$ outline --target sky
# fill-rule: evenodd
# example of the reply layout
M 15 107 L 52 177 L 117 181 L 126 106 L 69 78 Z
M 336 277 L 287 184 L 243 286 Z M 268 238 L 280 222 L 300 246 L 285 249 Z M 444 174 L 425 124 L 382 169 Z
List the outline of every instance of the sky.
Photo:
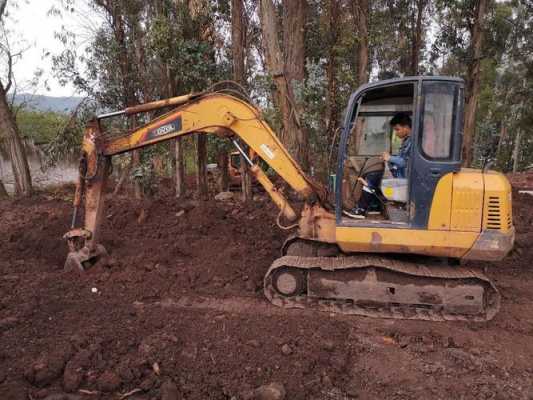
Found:
M 57 6 L 60 2 L 56 0 L 18 0 L 16 8 L 13 2 L 8 2 L 8 16 L 6 20 L 6 24 L 12 48 L 16 51 L 22 49 L 26 49 L 13 68 L 19 92 L 28 92 L 51 96 L 71 96 L 76 95 L 73 85 L 61 86 L 52 74 L 52 64 L 51 57 L 43 57 L 43 53 L 59 54 L 63 46 L 61 42 L 54 37 L 54 33 L 61 30 L 63 25 L 77 33 L 86 34 L 91 27 L 98 23 L 95 15 L 88 11 L 84 0 L 78 0 L 78 11 L 65 17 L 53 16 L 46 15 L 53 5 Z M 49 91 L 42 82 L 36 89 L 29 89 L 29 82 L 38 68 L 42 68 L 44 72 L 41 81 L 47 80 Z M 79 46 L 83 49 L 84 43 Z

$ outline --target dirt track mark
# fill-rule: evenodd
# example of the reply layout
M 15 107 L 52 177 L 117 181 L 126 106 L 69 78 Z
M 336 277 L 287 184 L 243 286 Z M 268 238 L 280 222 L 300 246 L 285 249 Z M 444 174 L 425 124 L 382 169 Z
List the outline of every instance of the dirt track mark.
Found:
M 272 316 L 288 316 L 296 314 L 301 315 L 316 315 L 316 312 L 299 309 L 286 309 L 277 307 L 262 299 L 253 297 L 239 297 L 223 298 L 200 296 L 183 296 L 177 299 L 167 298 L 161 301 L 153 303 L 134 303 L 134 305 L 142 307 L 159 306 L 163 308 L 194 309 L 215 311 L 229 313 L 246 314 Z M 326 316 L 327 312 L 322 315 Z

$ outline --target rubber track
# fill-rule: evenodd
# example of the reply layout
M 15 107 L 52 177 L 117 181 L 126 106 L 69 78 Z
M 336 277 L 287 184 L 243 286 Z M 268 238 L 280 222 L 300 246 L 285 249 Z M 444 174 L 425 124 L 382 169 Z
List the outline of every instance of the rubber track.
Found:
M 479 270 L 470 268 L 446 266 L 439 264 L 418 263 L 403 261 L 388 257 L 368 255 L 363 255 L 355 257 L 314 257 L 284 256 L 275 260 L 264 277 L 264 294 L 275 305 L 287 308 L 313 308 L 322 311 L 382 318 L 409 319 L 440 321 L 486 321 L 492 319 L 500 307 L 500 296 L 498 291 L 491 281 Z M 485 315 L 464 315 L 447 313 L 440 309 L 432 309 L 395 305 L 373 306 L 369 308 L 356 304 L 352 301 L 336 299 L 335 300 L 314 298 L 302 295 L 289 298 L 280 295 L 274 288 L 272 284 L 272 272 L 281 267 L 292 267 L 306 270 L 315 269 L 330 271 L 358 268 L 376 267 L 401 274 L 425 278 L 437 278 L 442 279 L 444 284 L 448 281 L 468 279 L 478 281 L 487 293 Z

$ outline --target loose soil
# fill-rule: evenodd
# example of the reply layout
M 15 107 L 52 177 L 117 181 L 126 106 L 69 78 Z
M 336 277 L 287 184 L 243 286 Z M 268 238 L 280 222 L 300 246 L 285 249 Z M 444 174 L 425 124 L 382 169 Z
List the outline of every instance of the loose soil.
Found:
M 502 310 L 492 321 L 481 323 L 408 321 L 377 319 L 275 308 L 262 297 L 262 277 L 277 256 L 286 234 L 274 224 L 277 211 L 268 199 L 261 197 L 246 207 L 237 202 L 176 201 L 168 191 L 140 204 L 125 195 L 107 199 L 101 243 L 111 252 L 111 267 L 96 267 L 83 274 L 62 272 L 67 248 L 61 237 L 70 227 L 72 187 L 51 192 L 41 193 L 30 200 L 0 201 L 0 399 L 118 399 L 136 389 L 127 399 L 247 399 L 264 394 L 256 388 L 273 383 L 282 384 L 288 399 L 533 399 L 533 196 L 514 193 L 514 220 L 517 231 L 516 248 L 504 262 L 483 265 L 502 293 Z

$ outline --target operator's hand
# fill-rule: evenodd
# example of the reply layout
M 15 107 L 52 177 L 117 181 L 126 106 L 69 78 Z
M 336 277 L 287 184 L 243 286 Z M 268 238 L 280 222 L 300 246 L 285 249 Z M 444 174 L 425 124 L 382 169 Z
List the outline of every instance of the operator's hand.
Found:
M 383 152 L 382 155 L 382 159 L 386 162 L 388 162 L 390 158 L 390 154 L 387 152 Z
M 369 186 L 367 181 L 363 178 L 361 177 L 360 176 L 357 180 L 361 182 L 364 186 Z

